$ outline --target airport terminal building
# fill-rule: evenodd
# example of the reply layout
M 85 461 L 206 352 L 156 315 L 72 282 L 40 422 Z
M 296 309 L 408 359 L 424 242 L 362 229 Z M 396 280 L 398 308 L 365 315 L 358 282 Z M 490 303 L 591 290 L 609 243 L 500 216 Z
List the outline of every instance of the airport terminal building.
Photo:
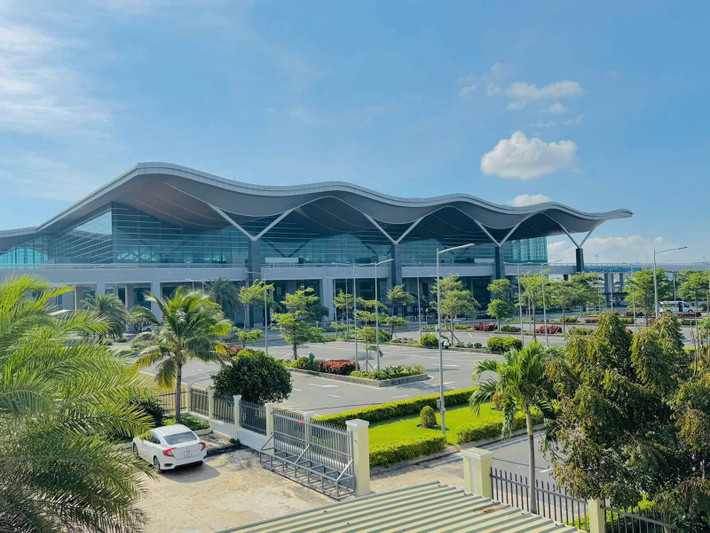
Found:
M 516 208 L 491 203 L 463 193 L 427 198 L 394 197 L 343 182 L 326 182 L 295 186 L 265 186 L 236 182 L 181 166 L 163 163 L 141 163 L 39 226 L 0 231 L 0 276 L 34 273 L 56 284 L 71 284 L 76 290 L 62 297 L 61 307 L 75 309 L 89 293 L 115 292 L 129 307 L 142 304 L 146 290 L 162 296 L 181 284 L 198 285 L 220 277 L 246 284 L 257 278 L 275 283 L 277 298 L 302 286 L 314 287 L 333 319 L 333 295 L 343 289 L 350 292 L 355 278 L 359 297 L 373 298 L 375 278 L 382 296 L 391 285 L 403 283 L 415 295 L 418 287 L 423 302 L 429 302 L 429 292 L 434 276 L 437 250 L 475 242 L 471 247 L 441 255 L 441 275 L 457 274 L 483 305 L 490 299 L 486 287 L 490 280 L 512 275 L 547 262 L 547 236 L 568 235 L 577 248 L 577 264 L 553 266 L 556 273 L 567 274 L 584 270 L 582 240 L 575 240 L 572 234 L 588 234 L 605 221 L 632 216 L 629 210 L 587 213 L 554 202 Z M 393 259 L 377 268 L 373 263 Z

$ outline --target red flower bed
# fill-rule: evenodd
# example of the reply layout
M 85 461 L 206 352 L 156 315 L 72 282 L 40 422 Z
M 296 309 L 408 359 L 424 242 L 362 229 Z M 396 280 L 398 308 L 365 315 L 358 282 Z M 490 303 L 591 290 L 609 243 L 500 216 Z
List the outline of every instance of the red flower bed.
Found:
M 561 332 L 562 328 L 558 325 L 550 324 L 547 327 L 547 331 L 549 334 L 553 334 Z M 537 333 L 545 333 L 545 325 L 543 324 L 536 329 Z
M 236 356 L 243 348 L 243 346 L 239 345 L 226 345 L 227 352 L 230 357 Z
M 585 323 L 589 323 L 593 324 L 598 323 L 598 317 L 588 317 L 584 319 Z
M 479 331 L 492 331 L 496 329 L 496 324 L 494 323 L 490 323 L 480 322 L 482 323 L 477 323 L 473 325 L 473 329 Z
M 632 311 L 625 311 L 624 316 L 629 317 L 630 317 L 634 316 L 634 312 Z M 637 317 L 641 317 L 645 315 L 644 314 L 643 311 L 636 311 L 636 315 Z
M 676 315 L 679 317 L 686 318 L 691 318 L 700 317 L 702 313 L 698 312 L 680 312 Z
M 348 375 L 355 370 L 356 366 L 354 361 L 344 360 L 330 360 L 326 361 L 320 361 L 320 371 L 324 373 L 336 374 L 341 375 Z

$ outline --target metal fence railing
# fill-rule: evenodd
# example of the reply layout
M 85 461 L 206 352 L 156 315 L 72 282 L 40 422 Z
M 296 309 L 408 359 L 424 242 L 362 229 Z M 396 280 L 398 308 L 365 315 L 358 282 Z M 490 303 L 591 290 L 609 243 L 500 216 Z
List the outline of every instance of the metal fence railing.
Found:
M 258 404 L 242 400 L 240 403 L 240 426 L 246 429 L 262 435 L 266 435 L 266 413 L 265 406 Z
M 299 458 L 305 449 L 305 422 L 303 414 L 293 411 L 275 408 L 273 411 L 273 436 L 274 448 L 283 452 L 286 452 Z
M 213 407 L 213 418 L 220 421 L 230 423 L 234 423 L 234 401 L 233 397 L 219 397 L 215 396 L 213 399 L 214 402 Z
M 165 411 L 166 415 L 173 416 L 175 415 L 176 407 L 176 392 L 167 392 L 158 394 L 158 398 Z M 181 410 L 186 410 L 187 404 L 186 405 L 187 395 L 184 389 L 181 392 Z
M 202 389 L 190 388 L 190 410 L 195 413 L 205 416 L 209 416 L 209 395 L 207 391 Z
M 310 433 L 310 448 L 308 458 L 313 461 L 321 464 L 335 471 L 343 472 L 347 475 L 354 475 L 352 458 L 353 454 L 353 450 L 352 435 L 348 433 L 346 429 L 336 425 L 323 422 L 312 422 L 307 429 L 307 433 Z
M 652 509 L 641 510 L 638 506 L 631 508 L 623 509 L 615 508 L 607 503 L 602 506 L 605 512 L 605 518 L 606 532 L 611 533 L 663 533 L 666 531 L 675 529 L 672 525 L 664 522 L 662 514 Z
M 536 479 L 536 492 L 537 514 L 544 517 L 555 521 L 573 526 L 581 530 L 589 531 L 587 516 L 587 501 L 570 496 L 564 489 Z M 527 476 L 517 474 L 496 468 L 491 468 L 491 475 L 493 494 L 493 499 L 498 501 L 530 512 L 530 491 Z

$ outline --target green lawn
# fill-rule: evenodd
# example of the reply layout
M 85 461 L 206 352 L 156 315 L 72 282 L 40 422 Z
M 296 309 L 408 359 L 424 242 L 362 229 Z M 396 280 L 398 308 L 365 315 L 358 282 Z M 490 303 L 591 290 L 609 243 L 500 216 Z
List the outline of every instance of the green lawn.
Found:
M 370 446 L 376 446 L 390 442 L 430 435 L 440 434 L 440 429 L 427 429 L 416 427 L 419 423 L 419 414 L 394 418 L 383 421 L 371 423 L 369 429 Z M 469 424 L 477 420 L 503 420 L 502 412 L 491 410 L 490 404 L 483 405 L 478 416 L 474 415 L 468 404 L 448 408 L 446 412 L 446 422 L 447 435 L 452 434 L 459 426 Z M 437 411 L 436 418 L 440 425 L 440 416 Z

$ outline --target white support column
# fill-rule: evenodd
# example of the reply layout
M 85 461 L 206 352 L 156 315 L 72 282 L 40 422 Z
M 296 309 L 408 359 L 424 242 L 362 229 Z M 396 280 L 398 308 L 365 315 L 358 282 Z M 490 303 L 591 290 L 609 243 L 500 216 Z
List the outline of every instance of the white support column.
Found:
M 472 494 L 487 498 L 492 498 L 492 482 L 490 477 L 492 464 L 493 452 L 478 448 L 469 448 L 471 449 L 461 451 L 464 464 L 464 478 L 465 490 Z
M 598 499 L 592 499 L 587 501 L 587 508 L 589 520 L 589 533 L 605 533 L 606 529 L 605 511 L 602 506 L 602 501 Z
M 328 320 L 335 320 L 334 289 L 334 280 L 329 278 L 321 278 L 320 303 L 328 309 Z
M 234 417 L 234 421 L 236 433 L 237 438 L 239 438 L 240 423 L 241 401 L 241 395 L 233 395 Z
M 274 403 L 265 403 L 266 428 L 266 432 L 265 437 L 268 439 L 272 437 L 274 432 L 274 424 L 273 415 Z
M 207 392 L 208 392 L 208 418 L 210 422 L 212 421 L 214 413 L 214 389 L 210 388 Z
M 159 281 L 151 281 L 150 288 L 150 292 L 158 298 L 162 297 L 161 285 Z M 158 320 L 162 320 L 162 314 L 159 309 L 155 302 L 151 302 L 151 310 Z
M 355 496 L 361 496 L 366 495 L 370 493 L 370 476 L 369 453 L 369 422 L 362 420 L 350 420 L 346 422 L 347 431 L 352 436 L 353 450 L 353 469 L 355 477 Z
M 96 283 L 95 294 L 98 295 L 102 295 L 106 293 L 106 286 L 105 282 L 98 282 Z

